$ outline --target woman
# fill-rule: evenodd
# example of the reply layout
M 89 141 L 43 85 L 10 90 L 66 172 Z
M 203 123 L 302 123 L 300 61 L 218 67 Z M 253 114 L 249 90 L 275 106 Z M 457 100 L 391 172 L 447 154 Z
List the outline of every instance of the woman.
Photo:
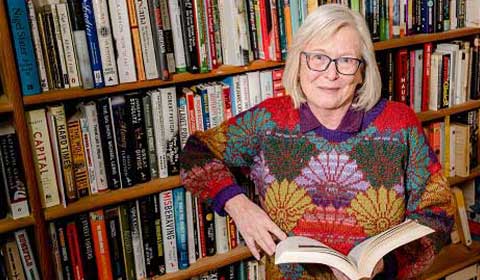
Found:
M 426 141 L 421 125 L 414 112 L 405 105 L 380 99 L 381 83 L 370 35 L 364 20 L 359 14 L 339 5 L 322 5 L 310 15 L 298 31 L 289 52 L 285 67 L 283 82 L 289 96 L 270 99 L 206 132 L 199 132 L 190 137 L 181 157 L 182 179 L 186 187 L 202 198 L 212 198 L 214 210 L 232 217 L 253 255 L 258 259 L 261 251 L 272 257 L 275 250 L 275 239 L 283 239 L 288 235 L 303 235 L 317 239 L 344 253 L 363 240 L 401 222 L 406 218 L 416 219 L 435 229 L 436 233 L 400 248 L 389 254 L 377 264 L 376 270 L 388 278 L 411 278 L 417 275 L 432 263 L 433 259 L 448 238 L 452 222 L 452 197 L 438 161 Z M 331 271 L 299 265 L 272 265 L 272 258 L 267 258 L 267 275 L 272 279 L 325 279 L 331 276 Z M 234 167 L 247 168 L 259 192 L 260 207 L 250 201 L 229 170 Z M 336 278 L 344 278 L 339 272 L 333 271 Z

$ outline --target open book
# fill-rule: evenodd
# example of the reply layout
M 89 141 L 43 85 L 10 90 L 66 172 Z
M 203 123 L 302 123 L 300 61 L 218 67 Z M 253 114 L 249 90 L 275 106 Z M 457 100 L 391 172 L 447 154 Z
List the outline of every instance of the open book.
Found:
M 275 256 L 275 264 L 290 263 L 315 263 L 324 264 L 337 269 L 342 272 L 350 279 L 355 280 L 363 278 L 370 278 L 376 265 L 384 255 L 397 248 L 412 241 L 434 232 L 434 230 L 415 221 L 406 219 L 406 221 L 379 234 L 371 237 L 365 240 L 353 248 L 347 256 L 346 256 L 322 243 L 311 238 L 299 236 L 291 236 L 280 242 L 277 246 Z

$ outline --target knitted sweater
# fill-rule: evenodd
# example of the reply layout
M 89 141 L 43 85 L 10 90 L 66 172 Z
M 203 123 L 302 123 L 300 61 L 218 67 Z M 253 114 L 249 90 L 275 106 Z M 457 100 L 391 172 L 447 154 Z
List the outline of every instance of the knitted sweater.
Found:
M 185 187 L 203 199 L 212 199 L 216 211 L 222 213 L 225 201 L 242 191 L 229 169 L 236 167 L 247 169 L 250 177 L 258 190 L 260 205 L 274 222 L 287 234 L 307 236 L 318 240 L 345 254 L 361 241 L 409 218 L 414 219 L 435 229 L 436 233 L 399 248 L 384 258 L 387 270 L 395 273 L 395 278 L 412 278 L 431 264 L 435 256 L 448 239 L 454 209 L 452 196 L 438 160 L 427 142 L 421 125 L 414 112 L 404 104 L 382 100 L 366 113 L 348 114 L 354 127 L 356 122 L 359 129 L 330 130 L 318 123 L 305 103 L 299 110 L 294 108 L 290 96 L 268 99 L 252 108 L 205 132 L 197 132 L 190 137 L 181 155 L 181 176 Z M 311 267 L 296 264 L 275 266 L 272 258 L 267 258 L 267 278 L 272 279 L 329 279 L 331 275 L 323 270 L 313 271 Z

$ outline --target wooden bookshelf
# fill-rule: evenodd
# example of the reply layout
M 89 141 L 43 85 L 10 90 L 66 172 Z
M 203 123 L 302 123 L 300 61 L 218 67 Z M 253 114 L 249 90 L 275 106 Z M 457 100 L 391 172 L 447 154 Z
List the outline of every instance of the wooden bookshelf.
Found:
M 447 275 L 480 261 L 480 242 L 474 241 L 471 247 L 467 247 L 462 244 L 451 244 L 442 249 L 439 255 L 435 260 L 432 266 L 426 271 L 422 275 L 421 279 L 426 280 L 434 280 L 439 279 Z
M 471 180 L 477 177 L 478 176 L 480 176 L 480 166 L 478 166 L 475 168 L 470 170 L 470 172 L 469 176 L 465 177 L 461 177 L 457 176 L 448 178 L 449 185 L 452 186 L 460 184 Z
M 161 276 L 157 276 L 152 279 L 156 280 L 177 280 L 188 279 L 194 276 L 198 276 L 199 274 L 231 264 L 247 258 L 252 256 L 248 248 L 244 246 L 240 246 L 226 253 L 200 259 L 195 263 L 191 265 L 188 269 L 183 270 L 173 273 L 168 273 Z
M 0 113 L 12 112 L 13 111 L 13 107 L 12 103 L 8 100 L 8 98 L 5 94 L 1 94 L 3 95 L 0 95 Z
M 171 80 L 165 81 L 159 79 L 122 84 L 115 86 L 92 89 L 75 88 L 69 89 L 55 90 L 31 96 L 27 96 L 23 97 L 24 105 L 30 105 L 41 104 L 88 97 L 92 97 L 104 95 L 111 95 L 122 92 L 134 91 L 142 89 L 169 86 L 184 83 L 217 78 L 238 74 L 251 71 L 263 70 L 283 66 L 285 62 L 278 62 L 257 60 L 246 66 L 234 66 L 224 65 L 214 70 L 207 73 L 195 74 L 188 73 L 174 74 Z
M 440 41 L 451 40 L 464 37 L 473 36 L 480 32 L 480 28 L 465 27 L 467 28 L 456 29 L 445 32 L 440 33 L 422 34 L 407 36 L 400 38 L 383 41 L 374 43 L 374 47 L 375 51 L 385 50 L 422 44 L 424 43 Z
M 0 221 L 0 234 L 3 233 L 26 227 L 31 226 L 33 225 L 35 221 L 33 217 L 32 216 L 28 216 L 28 217 L 17 219 L 8 218 L 2 219 Z
M 478 109 L 479 106 L 480 108 L 480 100 L 470 100 L 462 104 L 456 105 L 452 107 L 447 108 L 436 111 L 428 111 L 417 113 L 417 115 L 422 122 L 430 121 L 433 120 L 443 118 L 450 115 L 456 114 L 474 109 Z
M 49 221 L 83 212 L 88 211 L 123 202 L 127 200 L 132 200 L 152 194 L 158 193 L 162 191 L 174 188 L 181 185 L 180 176 L 172 176 L 165 179 L 156 179 L 146 183 L 140 184 L 127 188 L 116 190 L 111 190 L 82 198 L 75 202 L 68 204 L 66 208 L 62 205 L 51 207 L 44 210 L 45 220 Z

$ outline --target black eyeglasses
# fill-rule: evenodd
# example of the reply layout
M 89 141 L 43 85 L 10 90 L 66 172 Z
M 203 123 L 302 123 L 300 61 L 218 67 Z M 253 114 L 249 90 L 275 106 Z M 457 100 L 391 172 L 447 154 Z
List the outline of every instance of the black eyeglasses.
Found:
M 365 62 L 361 59 L 353 57 L 344 56 L 333 59 L 326 55 L 317 53 L 313 53 L 302 51 L 304 52 L 300 52 L 305 55 L 307 63 L 308 68 L 313 71 L 321 72 L 326 71 L 332 62 L 334 62 L 336 70 L 339 74 L 346 75 L 353 75 L 359 70 L 360 65 Z

